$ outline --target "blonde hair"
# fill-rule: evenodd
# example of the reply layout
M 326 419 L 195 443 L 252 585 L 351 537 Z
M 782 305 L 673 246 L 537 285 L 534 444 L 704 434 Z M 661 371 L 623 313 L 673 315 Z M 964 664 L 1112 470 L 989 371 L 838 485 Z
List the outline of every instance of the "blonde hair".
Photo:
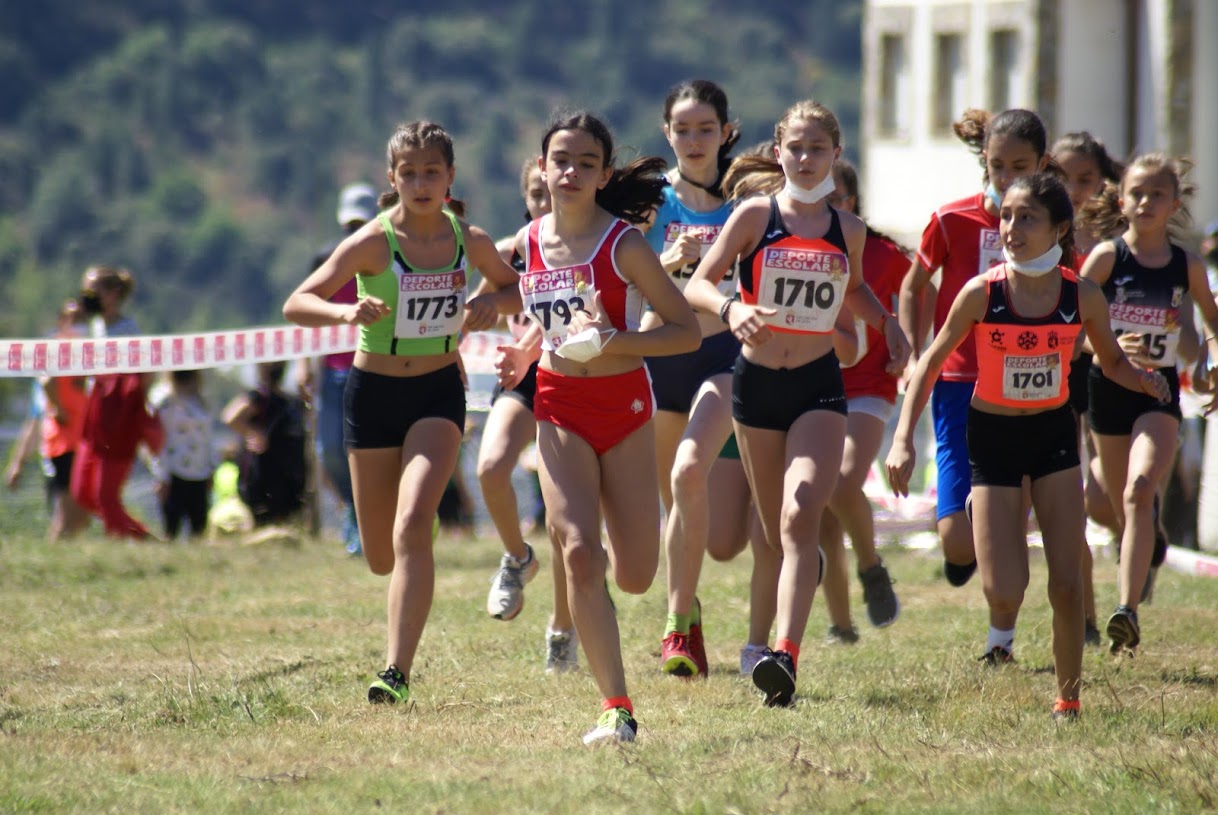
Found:
M 816 122 L 829 135 L 835 148 L 841 146 L 841 129 L 837 118 L 831 110 L 819 102 L 811 99 L 798 102 L 786 110 L 775 126 L 772 145 L 760 147 L 734 160 L 724 176 L 722 186 L 727 200 L 736 200 L 755 195 L 772 195 L 782 189 L 785 179 L 781 165 L 774 156 L 772 147 L 781 144 L 791 124 L 802 121 Z

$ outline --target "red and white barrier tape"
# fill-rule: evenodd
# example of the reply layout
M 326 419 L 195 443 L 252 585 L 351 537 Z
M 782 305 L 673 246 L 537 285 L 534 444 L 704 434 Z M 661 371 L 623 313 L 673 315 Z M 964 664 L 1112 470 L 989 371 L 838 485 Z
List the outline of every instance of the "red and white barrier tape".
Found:
M 1169 546 L 1164 564 L 1174 570 L 1190 575 L 1202 577 L 1218 578 L 1218 558 L 1211 554 L 1201 553 L 1175 546 Z
M 144 372 L 217 367 L 318 356 L 356 350 L 358 327 L 341 325 L 310 328 L 295 326 L 269 327 L 193 334 L 86 339 L 0 339 L 0 377 L 30 377 L 44 375 L 94 375 L 103 373 Z M 479 333 L 464 338 L 460 348 L 467 374 L 492 374 L 496 346 L 512 341 L 509 334 Z

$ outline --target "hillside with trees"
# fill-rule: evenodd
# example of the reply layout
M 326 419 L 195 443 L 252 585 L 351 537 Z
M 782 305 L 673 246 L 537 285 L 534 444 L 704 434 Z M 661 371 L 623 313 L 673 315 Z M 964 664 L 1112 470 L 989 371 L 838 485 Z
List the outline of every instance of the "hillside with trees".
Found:
M 693 77 L 713 78 L 727 89 L 747 145 L 769 138 L 776 117 L 793 101 L 812 96 L 827 102 L 841 117 L 849 150 L 857 142 L 860 2 L 790 4 L 784 0 L 579 3 L 552 0 L 507 3 L 467 0 L 425 6 L 380 0 L 350 5 L 317 0 L 288 3 L 265 0 L 47 0 L 0 6 L 0 285 L 0 335 L 40 335 L 90 262 L 120 263 L 134 270 L 139 282 L 131 310 L 147 332 L 213 329 L 276 321 L 283 297 L 307 271 L 309 257 L 336 232 L 333 215 L 338 187 L 356 179 L 384 186 L 384 144 L 395 123 L 424 117 L 443 123 L 456 137 L 458 175 L 453 194 L 468 201 L 472 221 L 504 235 L 520 224 L 519 167 L 538 148 L 545 121 L 557 106 L 587 107 L 609 118 L 624 156 L 639 152 L 670 156 L 659 131 L 663 94 L 674 82 Z

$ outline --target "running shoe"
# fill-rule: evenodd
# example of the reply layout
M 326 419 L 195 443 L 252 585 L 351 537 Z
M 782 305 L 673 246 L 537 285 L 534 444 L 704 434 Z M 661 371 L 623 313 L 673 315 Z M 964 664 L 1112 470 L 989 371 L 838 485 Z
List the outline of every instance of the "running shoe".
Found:
M 830 644 L 848 645 L 855 644 L 859 641 L 859 635 L 856 629 L 849 627 L 843 628 L 836 625 L 829 625 L 826 636 L 826 642 Z
M 1054 722 L 1064 723 L 1077 721 L 1080 715 L 1080 705 L 1079 700 L 1069 700 L 1057 699 L 1052 710 L 1051 717 Z
M 892 624 L 899 616 L 900 604 L 892 588 L 893 581 L 881 560 L 875 565 L 858 575 L 863 587 L 863 594 L 869 622 L 875 627 L 882 628 Z
M 558 631 L 547 629 L 546 637 L 547 645 L 545 670 L 547 674 L 572 672 L 578 669 L 578 649 L 574 631 Z
M 977 660 L 991 667 L 997 667 L 1015 663 L 1013 653 L 1008 649 L 1000 645 L 996 645 Z
M 690 648 L 689 635 L 674 631 L 665 636 L 662 642 L 661 667 L 662 672 L 680 677 L 691 678 L 697 675 L 698 667 Z
M 975 572 L 977 567 L 976 560 L 964 565 L 956 564 L 944 560 L 944 576 L 952 587 L 961 587 L 968 583 Z
M 1140 644 L 1140 628 L 1136 612 L 1127 606 L 1122 605 L 1117 607 L 1107 622 L 1106 632 L 1111 641 L 1110 652 L 1115 654 L 1124 649 L 1131 651 Z
M 344 514 L 341 531 L 344 542 L 346 552 L 353 557 L 362 556 L 362 547 L 354 505 L 347 505 Z
M 409 698 L 409 686 L 402 672 L 395 666 L 390 666 L 385 670 L 379 673 L 376 680 L 371 683 L 368 690 L 368 701 L 373 704 L 394 704 L 400 702 L 405 703 Z
M 763 645 L 753 644 L 749 643 L 742 647 L 740 651 L 740 671 L 742 676 L 751 677 L 752 672 L 758 661 L 764 656 L 768 649 Z
M 636 738 L 638 727 L 637 722 L 630 712 L 623 708 L 618 707 L 604 711 L 598 719 L 596 727 L 583 736 L 583 744 L 588 745 L 609 741 L 618 743 L 633 742 Z
M 699 676 L 707 679 L 709 668 L 705 648 L 701 620 L 702 611 L 699 599 L 695 598 L 698 622 L 691 622 L 688 640 L 689 649 Z
M 751 676 L 754 685 L 764 693 L 764 704 L 768 707 L 792 707 L 796 681 L 796 671 L 793 660 L 788 652 L 767 650 L 753 668 Z
M 506 621 L 514 619 L 522 610 L 524 603 L 524 586 L 538 573 L 539 565 L 532 547 L 526 544 L 527 557 L 522 561 L 506 553 L 502 557 L 500 566 L 492 579 L 487 601 L 487 613 L 495 619 Z
M 1084 644 L 1088 646 L 1098 646 L 1102 643 L 1102 638 L 1095 621 L 1091 619 L 1085 619 Z

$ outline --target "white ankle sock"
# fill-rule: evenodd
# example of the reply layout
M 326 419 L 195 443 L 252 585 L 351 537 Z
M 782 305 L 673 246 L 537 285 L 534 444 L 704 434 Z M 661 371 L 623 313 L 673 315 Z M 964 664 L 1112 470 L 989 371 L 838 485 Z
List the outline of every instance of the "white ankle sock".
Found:
M 988 654 L 994 647 L 999 646 L 1003 648 L 1009 652 L 1013 652 L 1013 641 L 1015 633 L 1015 628 L 1007 630 L 997 629 L 990 625 L 985 651 Z

